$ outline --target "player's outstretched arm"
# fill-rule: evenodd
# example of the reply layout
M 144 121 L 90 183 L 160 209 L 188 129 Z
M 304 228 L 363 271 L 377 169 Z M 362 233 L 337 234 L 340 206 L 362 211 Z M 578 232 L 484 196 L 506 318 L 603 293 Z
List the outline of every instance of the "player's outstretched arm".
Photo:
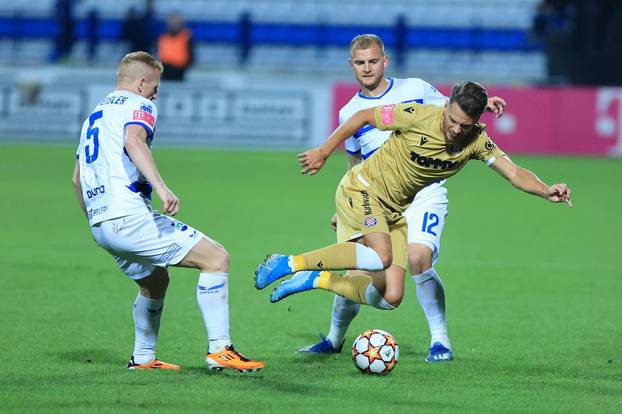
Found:
M 558 203 L 560 202 L 567 203 L 569 207 L 573 206 L 570 198 L 571 190 L 565 183 L 555 184 L 549 186 L 543 182 L 532 172 L 515 164 L 507 158 L 499 157 L 491 165 L 494 170 L 513 184 L 517 188 L 531 194 L 537 195 L 550 201 Z
M 80 169 L 79 162 L 77 159 L 74 166 L 74 170 L 72 176 L 72 184 L 80 206 L 83 211 L 86 216 L 87 214 L 85 203 L 83 197 L 80 179 Z
M 163 204 L 163 210 L 165 214 L 175 215 L 179 211 L 180 205 L 180 201 L 176 195 L 167 187 L 160 175 L 150 150 L 146 142 L 147 136 L 146 130 L 141 125 L 129 125 L 126 127 L 125 144 L 126 150 L 132 161 L 140 172 L 152 185 Z
M 485 111 L 494 113 L 497 118 L 499 118 L 503 115 L 506 105 L 506 101 L 499 97 L 496 96 L 488 98 L 487 105 Z
M 326 160 L 340 144 L 366 124 L 376 126 L 375 115 L 375 108 L 370 108 L 359 111 L 336 129 L 320 147 L 310 149 L 298 155 L 299 164 L 302 168 L 301 173 L 306 174 L 310 172 L 312 176 L 317 173 L 323 166 Z

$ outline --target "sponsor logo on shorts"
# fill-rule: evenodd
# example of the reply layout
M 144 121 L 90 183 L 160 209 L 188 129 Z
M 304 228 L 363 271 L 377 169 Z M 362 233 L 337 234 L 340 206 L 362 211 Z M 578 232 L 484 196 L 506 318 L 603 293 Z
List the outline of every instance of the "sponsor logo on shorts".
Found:
M 363 219 L 363 223 L 365 227 L 373 227 L 377 225 L 377 220 L 375 217 L 371 216 L 367 217 L 366 217 Z
M 182 231 L 182 232 L 187 230 L 188 228 L 189 227 L 185 224 L 179 221 L 175 220 L 172 221 L 171 226 L 175 227 L 178 230 Z
M 438 158 L 434 158 L 417 154 L 413 151 L 410 152 L 411 160 L 415 162 L 419 165 L 425 167 L 429 167 L 434 169 L 438 169 L 445 170 L 450 169 L 456 164 L 449 160 L 443 160 Z
M 158 261 L 159 263 L 168 264 L 175 256 L 181 249 L 181 246 L 175 243 L 172 243 L 169 247 L 160 257 Z
M 381 121 L 383 125 L 389 125 L 393 123 L 393 110 L 395 106 L 396 105 L 384 105 L 381 109 Z
M 371 215 L 372 211 L 371 206 L 369 200 L 369 195 L 367 191 L 365 190 L 361 190 L 362 200 L 363 200 L 362 205 L 364 211 L 364 215 Z

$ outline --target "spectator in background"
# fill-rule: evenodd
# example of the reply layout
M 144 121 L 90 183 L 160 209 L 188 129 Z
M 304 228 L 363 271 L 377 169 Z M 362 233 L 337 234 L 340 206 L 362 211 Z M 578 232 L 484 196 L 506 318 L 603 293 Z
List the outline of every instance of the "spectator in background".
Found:
M 546 52 L 547 60 L 547 69 L 548 83 L 559 84 L 564 84 L 569 82 L 571 75 L 570 73 L 574 40 L 576 32 L 576 9 L 571 1 L 559 0 L 543 0 L 539 6 L 533 22 L 532 33 L 535 39 L 543 44 Z
M 75 39 L 74 34 L 75 23 L 73 13 L 74 0 L 56 0 L 53 12 L 57 28 L 56 35 L 54 41 L 54 49 L 52 53 L 51 60 L 54 62 L 67 58 L 71 53 L 73 45 Z
M 164 71 L 161 77 L 165 80 L 183 81 L 186 71 L 192 64 L 194 60 L 194 48 L 191 31 L 187 28 L 183 19 L 179 14 L 173 14 L 169 16 L 167 23 L 167 31 L 161 35 L 158 40 L 158 52 L 159 58 L 164 66 Z
M 88 61 L 92 63 L 95 59 L 100 38 L 99 37 L 99 12 L 94 8 L 89 11 L 89 12 L 86 18 L 87 34 L 86 32 L 87 54 Z
M 145 6 L 144 10 L 141 14 L 135 7 L 130 7 L 123 22 L 122 33 L 121 39 L 126 41 L 128 46 L 128 52 L 141 51 L 151 52 L 154 38 L 153 33 L 153 0 L 147 0 Z

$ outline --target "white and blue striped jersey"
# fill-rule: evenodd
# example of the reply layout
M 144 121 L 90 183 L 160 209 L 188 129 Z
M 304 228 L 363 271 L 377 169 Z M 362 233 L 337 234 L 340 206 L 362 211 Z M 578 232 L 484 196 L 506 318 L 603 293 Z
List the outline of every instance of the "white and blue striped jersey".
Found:
M 423 80 L 416 78 L 400 79 L 388 78 L 389 86 L 384 93 L 376 97 L 363 96 L 359 90 L 352 98 L 339 112 L 340 125 L 360 110 L 388 104 L 395 104 L 413 102 L 441 106 L 445 104 L 447 98 L 431 85 Z M 392 131 L 381 131 L 369 125 L 365 125 L 345 142 L 346 151 L 351 154 L 360 154 L 363 159 L 367 158 L 381 146 L 388 138 Z
M 134 124 L 142 126 L 147 132 L 149 146 L 153 137 L 157 116 L 157 108 L 151 101 L 141 96 L 125 90 L 115 90 L 101 100 L 83 124 L 76 156 L 79 162 L 81 185 L 89 222 L 91 226 L 110 219 L 147 211 L 150 207 L 151 186 L 138 170 L 125 150 L 124 143 L 126 126 Z
M 431 85 L 423 80 L 416 78 L 399 79 L 395 78 L 388 78 L 389 85 L 386 91 L 377 97 L 363 96 L 359 90 L 339 112 L 339 124 L 343 123 L 357 112 L 361 110 L 383 105 L 413 102 L 424 104 L 442 106 L 448 99 Z M 345 141 L 345 148 L 348 153 L 354 155 L 360 154 L 363 160 L 369 158 L 389 137 L 392 131 L 381 131 L 369 125 L 365 125 Z M 445 179 L 437 183 L 432 183 L 418 193 L 415 199 L 426 198 L 437 188 L 445 184 Z M 446 192 L 445 188 L 441 189 Z

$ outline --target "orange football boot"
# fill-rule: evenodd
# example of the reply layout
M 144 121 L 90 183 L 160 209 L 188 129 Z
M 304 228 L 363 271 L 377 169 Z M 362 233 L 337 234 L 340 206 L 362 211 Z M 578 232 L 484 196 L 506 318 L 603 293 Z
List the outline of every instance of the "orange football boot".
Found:
M 264 368 L 264 363 L 259 361 L 250 360 L 234 349 L 233 344 L 225 347 L 222 351 L 215 353 L 211 353 L 207 354 L 206 359 L 207 367 L 212 370 L 216 370 L 231 369 L 240 372 L 250 372 L 257 371 Z
M 148 369 L 174 370 L 179 370 L 182 368 L 178 365 L 172 364 L 161 361 L 155 359 L 148 363 L 144 364 L 138 364 L 134 362 L 134 358 L 133 355 L 128 363 L 127 368 L 131 370 Z

